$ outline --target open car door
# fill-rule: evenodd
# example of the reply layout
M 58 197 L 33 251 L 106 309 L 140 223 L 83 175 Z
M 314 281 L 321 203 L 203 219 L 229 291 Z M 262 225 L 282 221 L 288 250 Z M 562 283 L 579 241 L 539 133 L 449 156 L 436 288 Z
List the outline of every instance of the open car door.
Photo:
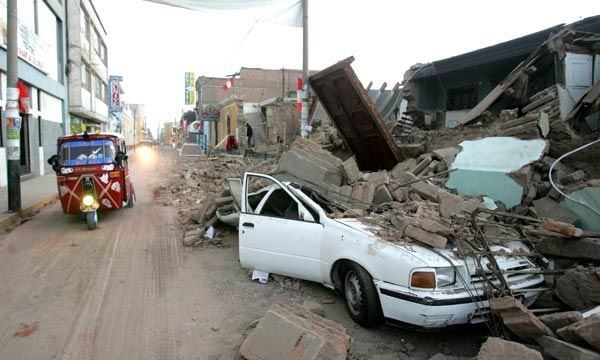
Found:
M 245 173 L 242 189 L 242 199 L 239 226 L 239 253 L 241 265 L 246 268 L 259 270 L 317 282 L 323 282 L 321 254 L 323 232 L 323 226 L 317 222 L 311 213 L 294 195 L 285 185 L 272 177 L 260 174 Z M 263 190 L 256 192 L 249 191 L 257 183 L 264 185 Z

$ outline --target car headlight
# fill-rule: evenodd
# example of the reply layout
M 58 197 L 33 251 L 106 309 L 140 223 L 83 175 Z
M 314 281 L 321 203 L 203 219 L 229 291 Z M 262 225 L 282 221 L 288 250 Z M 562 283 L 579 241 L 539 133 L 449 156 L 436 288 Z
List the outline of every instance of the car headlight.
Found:
M 428 269 L 413 271 L 411 275 L 411 279 L 410 283 L 412 288 L 425 289 L 434 289 L 436 286 L 436 282 L 435 273 L 432 269 L 428 270 Z
M 439 268 L 435 268 L 436 274 L 436 279 L 437 287 L 443 287 L 447 286 L 452 285 L 455 283 L 456 279 L 455 271 L 454 267 L 437 267 Z
M 88 207 L 93 205 L 95 200 L 93 196 L 91 195 L 85 195 L 82 200 L 83 205 Z

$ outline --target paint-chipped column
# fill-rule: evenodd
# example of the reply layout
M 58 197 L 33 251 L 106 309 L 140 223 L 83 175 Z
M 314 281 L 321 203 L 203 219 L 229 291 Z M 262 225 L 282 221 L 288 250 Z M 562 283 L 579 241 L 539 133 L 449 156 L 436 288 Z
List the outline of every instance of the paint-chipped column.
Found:
M 303 18 L 303 69 L 302 73 L 303 81 L 302 107 L 301 110 L 301 121 L 300 128 L 302 137 L 306 139 L 311 128 L 308 124 L 308 118 L 309 86 L 308 81 L 309 73 L 308 44 L 308 0 L 302 0 Z
M 10 212 L 17 212 L 21 210 L 20 166 L 20 133 L 21 121 L 18 104 L 19 90 L 17 85 L 18 81 L 18 46 L 17 35 L 18 29 L 17 0 L 8 0 L 7 5 L 8 20 L 7 27 L 8 32 L 7 47 L 7 90 L 6 113 L 7 156 L 8 208 Z

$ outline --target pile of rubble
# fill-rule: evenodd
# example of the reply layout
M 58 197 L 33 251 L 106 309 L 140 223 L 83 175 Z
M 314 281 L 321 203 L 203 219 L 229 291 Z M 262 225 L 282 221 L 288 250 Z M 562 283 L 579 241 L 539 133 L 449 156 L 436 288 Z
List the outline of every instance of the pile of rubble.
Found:
M 472 241 L 476 239 L 492 244 L 504 244 L 508 241 L 519 240 L 530 244 L 529 248 L 516 251 L 514 255 L 543 259 L 541 273 L 546 274 L 545 286 L 536 311 L 543 313 L 567 310 L 587 310 L 600 304 L 600 232 L 581 229 L 578 216 L 563 205 L 564 197 L 561 193 L 571 193 L 590 186 L 598 187 L 598 180 L 587 180 L 584 170 L 576 170 L 560 163 L 554 164 L 553 179 L 562 192 L 551 186 L 548 169 L 557 161 L 547 155 L 547 147 L 543 141 L 534 149 L 519 148 L 522 153 L 535 153 L 520 169 L 501 175 L 520 185 L 522 191 L 515 206 L 510 207 L 502 202 L 482 194 L 478 196 L 463 196 L 447 188 L 451 177 L 466 159 L 461 155 L 474 145 L 462 143 L 462 149 L 451 147 L 425 152 L 425 146 L 411 146 L 414 157 L 407 158 L 389 171 L 361 172 L 353 156 L 342 161 L 310 141 L 298 139 L 281 159 L 278 170 L 290 176 L 292 180 L 316 189 L 336 206 L 331 209 L 343 209 L 330 215 L 334 217 L 353 217 L 371 225 L 377 235 L 391 242 L 417 242 L 430 248 L 453 249 L 462 257 L 473 256 Z M 555 337 L 550 330 L 535 336 L 535 340 L 550 344 L 563 350 L 563 341 Z M 528 321 L 536 317 L 512 296 L 508 300 L 521 311 L 526 311 Z M 522 322 L 520 318 L 502 317 L 510 330 L 511 321 Z M 593 317 L 578 325 L 598 326 Z M 494 144 L 495 151 L 501 153 L 505 150 L 502 145 Z M 521 145 L 531 145 L 531 141 L 513 139 Z M 582 353 L 592 353 L 591 349 L 577 348 Z M 494 274 L 488 269 L 480 268 L 486 275 Z M 489 293 L 490 299 L 501 295 L 497 293 Z M 489 138 L 472 142 L 479 144 Z M 505 143 L 507 138 L 496 138 Z M 551 313 L 540 318 L 553 317 Z M 516 347 L 527 352 L 531 349 Z M 580 340 L 572 346 L 582 345 Z
M 538 347 L 539 351 L 510 342 L 510 347 L 517 349 L 523 354 L 514 358 L 521 358 L 542 359 L 542 353 L 545 357 L 559 360 L 576 359 L 600 359 L 600 306 L 589 312 L 583 313 L 576 311 L 566 311 L 543 315 L 538 317 L 513 297 L 491 299 L 490 303 L 492 311 L 503 323 L 518 340 L 527 343 L 531 347 Z M 481 352 L 486 352 L 487 343 L 482 346 Z
M 173 164 L 167 164 L 169 168 L 178 169 L 179 172 L 164 174 L 169 177 L 168 185 L 163 185 L 155 190 L 155 197 L 165 206 L 173 205 L 178 209 L 179 223 L 184 230 L 183 245 L 188 246 L 196 246 L 206 243 L 218 243 L 218 233 L 214 228 L 218 221 L 216 214 L 217 208 L 230 203 L 232 198 L 224 178 L 235 177 L 241 178 L 246 171 L 270 172 L 275 169 L 275 158 L 266 159 L 253 157 L 231 156 L 219 156 L 213 157 L 197 156 L 195 157 L 182 157 L 172 160 Z

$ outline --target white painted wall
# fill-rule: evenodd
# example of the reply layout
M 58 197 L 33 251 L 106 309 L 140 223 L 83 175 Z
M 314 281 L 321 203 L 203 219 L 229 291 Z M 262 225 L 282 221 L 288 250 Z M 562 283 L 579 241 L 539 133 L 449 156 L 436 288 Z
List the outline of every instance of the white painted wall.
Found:
M 40 176 L 44 176 L 45 174 L 45 168 L 44 161 L 45 163 L 44 149 L 43 147 L 39 147 L 39 160 L 40 158 L 39 165 L 39 170 Z
M 454 110 L 452 111 L 446 111 L 445 118 L 445 124 L 447 128 L 453 128 L 455 127 L 463 121 L 470 110 Z
M 7 186 L 7 168 L 6 155 L 6 151 L 4 147 L 0 147 L 0 187 L 4 187 Z
M 567 90 L 576 104 L 589 90 L 593 83 L 593 55 L 566 53 L 566 56 L 564 60 L 565 66 L 565 83 Z
M 40 103 L 41 107 L 40 116 L 42 116 L 42 119 L 58 123 L 62 123 L 62 100 L 55 97 L 44 92 L 40 92 Z

